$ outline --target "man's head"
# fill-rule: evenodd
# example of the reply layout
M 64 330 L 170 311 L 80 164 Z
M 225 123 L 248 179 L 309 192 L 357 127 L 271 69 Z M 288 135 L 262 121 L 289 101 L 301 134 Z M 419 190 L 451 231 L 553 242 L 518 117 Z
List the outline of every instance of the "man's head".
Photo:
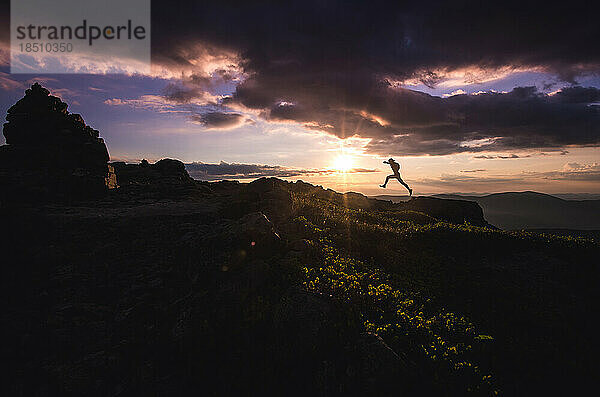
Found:
M 392 158 L 389 158 L 388 162 L 394 162 L 396 161 Z

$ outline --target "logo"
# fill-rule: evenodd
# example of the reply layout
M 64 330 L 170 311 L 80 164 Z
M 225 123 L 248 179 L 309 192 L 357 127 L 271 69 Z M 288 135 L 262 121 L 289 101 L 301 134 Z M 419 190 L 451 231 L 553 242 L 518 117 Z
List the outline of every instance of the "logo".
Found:
M 46 0 L 11 0 L 11 73 L 92 73 L 96 74 L 117 73 L 150 73 L 150 0 L 104 0 L 100 2 L 85 0 L 54 0 L 50 2 Z

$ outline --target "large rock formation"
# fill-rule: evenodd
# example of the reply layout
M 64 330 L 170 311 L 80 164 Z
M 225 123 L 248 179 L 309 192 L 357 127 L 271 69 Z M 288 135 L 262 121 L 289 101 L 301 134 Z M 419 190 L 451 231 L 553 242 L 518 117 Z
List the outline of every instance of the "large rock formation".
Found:
M 181 161 L 167 158 L 160 160 L 153 164 L 144 159 L 138 164 L 127 164 L 123 162 L 115 162 L 111 163 L 115 171 L 119 187 L 117 195 L 119 200 L 130 201 L 138 201 L 172 199 L 184 199 L 210 194 L 211 190 L 206 183 L 195 182 L 189 175 Z
M 487 222 L 480 206 L 475 202 L 464 200 L 460 200 L 440 199 L 432 197 L 417 197 L 407 202 L 399 203 L 404 209 L 421 212 L 444 221 L 460 224 L 466 222 L 476 226 L 490 226 Z
M 138 164 L 127 164 L 123 162 L 115 162 L 111 163 L 115 170 L 119 186 L 136 185 L 159 184 L 193 184 L 193 180 L 186 171 L 185 166 L 181 161 L 167 158 L 160 160 L 153 164 L 149 163 L 147 160 L 143 160 Z
M 57 97 L 49 95 L 49 91 L 37 83 L 26 90 L 25 96 L 9 109 L 3 131 L 7 145 L 0 146 L 0 182 L 5 192 L 3 200 L 12 200 L 74 199 L 98 197 L 111 188 L 116 187 L 116 178 L 112 167 L 108 165 L 109 155 L 105 144 L 98 131 L 86 125 L 81 115 L 69 113 L 66 104 Z

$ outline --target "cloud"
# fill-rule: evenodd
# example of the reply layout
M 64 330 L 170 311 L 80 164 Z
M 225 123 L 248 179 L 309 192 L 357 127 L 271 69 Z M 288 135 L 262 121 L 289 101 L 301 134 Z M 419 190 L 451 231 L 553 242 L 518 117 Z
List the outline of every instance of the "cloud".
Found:
M 597 88 L 591 87 L 572 86 L 570 87 L 566 87 L 560 90 L 554 92 L 551 96 L 554 101 L 558 103 L 567 104 L 588 104 L 598 102 L 600 101 L 600 92 Z
M 237 81 L 243 76 L 243 59 L 240 55 L 240 51 L 226 46 L 212 43 L 205 39 L 206 35 L 199 31 L 203 28 L 197 24 L 197 19 L 188 20 L 180 14 L 172 20 L 190 24 L 191 33 L 178 31 L 176 27 L 165 22 L 162 17 L 153 22 L 152 58 L 153 70 L 153 75 L 165 78 L 180 79 L 186 82 L 206 87 L 219 81 Z M 152 5 L 154 16 L 161 12 L 160 7 L 167 4 Z M 183 6 L 189 9 L 198 7 L 198 4 L 188 4 Z M 173 12 L 173 7 L 168 5 L 166 12 Z M 187 28 L 182 24 L 180 28 Z M 170 41 L 175 38 L 176 42 Z M 224 27 L 220 25 L 219 30 Z M 204 3 L 202 7 L 206 9 Z
M 4 7 L 0 7 L 0 67 L 5 67 L 9 66 L 10 62 L 10 33 L 9 29 L 10 25 L 10 14 L 9 10 Z
M 476 185 L 482 188 L 491 188 L 505 184 L 534 184 L 546 181 L 581 182 L 593 183 L 600 182 L 600 163 L 583 164 L 575 163 L 567 163 L 560 169 L 546 172 L 530 171 L 517 174 L 503 175 L 480 176 L 449 174 L 443 174 L 437 178 L 427 178 L 417 179 L 412 182 L 417 184 L 431 186 L 440 186 L 446 188 L 461 188 L 467 185 L 472 186 Z M 486 170 L 465 170 L 460 173 L 475 173 Z
M 251 124 L 255 122 L 241 114 L 235 113 L 227 113 L 215 111 L 202 114 L 190 115 L 192 121 L 201 125 L 209 129 L 217 129 L 221 130 L 237 128 L 245 124 Z
M 489 4 L 474 0 L 455 2 L 405 2 L 375 1 L 363 2 L 300 0 L 282 3 L 265 2 L 242 4 L 230 1 L 206 2 L 183 0 L 175 7 L 169 2 L 155 2 L 152 7 L 152 53 L 153 73 L 175 78 L 197 72 L 206 77 L 216 70 L 237 70 L 252 75 L 270 74 L 274 68 L 283 71 L 287 68 L 327 74 L 332 73 L 387 76 L 396 81 L 420 80 L 429 86 L 459 79 L 466 83 L 488 81 L 504 73 L 527 70 L 541 70 L 553 73 L 570 82 L 587 73 L 597 73 L 600 60 L 600 50 L 594 44 L 600 32 L 597 22 L 592 16 L 596 15 L 595 2 L 575 0 L 566 7 L 562 4 L 527 2 L 511 0 Z M 4 6 L 0 13 L 0 42 L 9 43 L 9 7 Z
M 181 87 L 171 83 L 165 87 L 164 92 L 165 97 L 167 101 L 183 104 L 192 102 L 205 95 L 206 91 L 198 87 Z
M 73 90 L 66 88 L 60 88 L 58 89 L 51 89 L 51 95 L 57 96 L 59 98 L 64 101 L 68 102 L 72 104 L 78 104 L 76 100 L 73 98 L 80 97 L 79 93 Z
M 189 111 L 181 108 L 175 104 L 167 100 L 164 96 L 158 95 L 143 95 L 138 98 L 125 99 L 117 98 L 112 98 L 104 100 L 104 104 L 111 106 L 122 106 L 134 108 L 134 109 L 149 110 L 161 113 L 189 113 Z
M 485 169 L 476 169 L 472 170 L 462 170 L 459 172 L 466 173 L 471 173 L 484 172 L 488 170 Z
M 189 0 L 178 8 L 167 3 L 153 4 L 153 60 L 185 67 L 193 63 L 189 59 L 226 63 L 236 55 L 240 57 L 245 70 L 263 73 L 274 67 L 302 66 L 305 70 L 336 71 L 360 70 L 393 75 L 399 80 L 418 78 L 433 85 L 449 73 L 464 69 L 465 79 L 479 81 L 472 70 L 543 68 L 568 79 L 590 70 L 594 71 L 600 60 L 600 54 L 592 43 L 600 31 L 595 20 L 585 16 L 595 15 L 593 3 L 578 0 L 569 6 L 512 1 L 490 4 L 466 0 L 458 4 L 435 1 L 426 3 L 377 1 L 350 4 L 344 1 L 294 1 L 289 4 L 240 4 L 236 2 L 200 3 Z M 514 18 L 525 14 L 528 18 Z
M 562 170 L 542 173 L 536 173 L 535 176 L 545 179 L 554 180 L 588 181 L 596 182 L 600 182 L 600 163 L 585 164 L 573 163 L 568 163 L 564 165 Z
M 443 174 L 437 178 L 427 178 L 417 179 L 413 182 L 420 185 L 450 187 L 471 186 L 478 185 L 482 186 L 499 185 L 507 183 L 516 183 L 523 182 L 524 179 L 522 175 L 509 175 L 487 176 L 475 176 L 451 174 Z
M 6 91 L 11 91 L 17 89 L 21 89 L 25 87 L 21 82 L 12 79 L 9 74 L 1 72 L 0 73 L 0 89 Z
M 473 157 L 476 159 L 512 159 L 527 158 L 532 156 L 530 155 L 524 155 L 510 154 L 508 155 L 478 155 Z
M 212 164 L 195 162 L 185 164 L 187 171 L 194 179 L 203 180 L 240 179 L 254 179 L 262 177 L 278 177 L 282 178 L 289 177 L 297 177 L 307 175 L 323 175 L 335 173 L 337 171 L 325 169 L 321 170 L 309 169 L 295 169 L 279 166 L 275 166 L 252 164 L 242 164 L 221 162 L 218 164 Z M 377 170 L 360 168 L 348 170 L 347 173 L 366 173 L 377 172 Z
M 567 150 L 555 150 L 549 153 L 543 152 L 541 152 L 538 154 L 541 156 L 548 156 L 553 154 L 557 154 L 563 156 L 568 154 L 570 152 Z
M 547 4 L 541 7 L 520 2 L 488 4 L 467 0 L 459 6 L 453 3 L 394 3 L 374 1 L 367 4 L 351 4 L 339 1 L 313 3 L 304 1 L 287 4 L 240 5 L 221 2 L 210 5 L 188 2 L 185 15 L 165 3 L 153 7 L 154 14 L 162 17 L 153 24 L 153 44 L 157 59 L 175 69 L 189 70 L 195 63 L 202 66 L 194 90 L 209 90 L 206 79 L 220 69 L 234 71 L 227 76 L 237 76 L 235 93 L 221 105 L 247 108 L 257 112 L 264 120 L 298 122 L 308 128 L 326 132 L 342 138 L 357 136 L 372 139 L 366 151 L 382 155 L 430 155 L 524 149 L 559 148 L 569 145 L 597 145 L 600 141 L 598 110 L 584 102 L 597 97 L 597 90 L 592 88 L 563 89 L 561 95 L 546 96 L 528 87 L 519 87 L 508 93 L 485 92 L 478 95 L 456 95 L 440 98 L 403 88 L 403 84 L 417 81 L 429 86 L 441 85 L 455 87 L 460 84 L 474 84 L 525 71 L 547 72 L 573 83 L 578 76 L 600 72 L 600 50 L 592 44 L 600 34 L 598 23 L 581 15 L 589 15 L 591 2 L 566 8 Z M 474 147 L 465 143 L 488 138 L 491 144 Z M 529 15 L 525 18 L 514 18 L 514 15 Z
M 467 94 L 463 89 L 459 89 L 447 94 L 443 94 L 444 99 L 445 98 L 457 95 L 463 95 Z
M 545 156 L 558 155 L 563 156 L 568 154 L 569 152 L 568 150 L 553 148 L 545 148 L 547 151 L 538 152 L 525 154 L 499 154 L 477 155 L 472 157 L 475 159 L 483 159 L 487 160 L 496 159 L 515 159 L 530 158 L 536 156 Z
M 478 95 L 464 95 L 458 90 L 461 84 L 474 84 L 528 71 L 551 73 L 560 80 L 575 83 L 580 76 L 600 73 L 600 47 L 594 44 L 600 35 L 600 24 L 590 15 L 595 15 L 593 2 L 575 0 L 567 6 L 549 3 L 542 6 L 521 1 L 491 2 L 394 2 L 298 1 L 279 3 L 242 4 L 224 1 L 210 3 L 185 0 L 176 7 L 167 2 L 154 2 L 152 9 L 153 74 L 180 81 L 164 90 L 164 104 L 153 104 L 161 111 L 177 111 L 174 105 L 186 105 L 197 101 L 219 107 L 190 116 L 195 121 L 212 125 L 210 114 L 240 114 L 244 108 L 268 121 L 296 123 L 343 138 L 355 136 L 370 139 L 365 151 L 380 155 L 443 155 L 459 153 L 508 152 L 532 150 L 556 150 L 571 146 L 594 146 L 600 144 L 600 106 L 593 106 L 598 100 L 598 89 L 590 87 L 567 87 L 552 95 L 541 94 L 531 87 L 518 87 L 509 92 L 485 92 Z M 416 83 L 447 88 L 457 94 L 442 98 L 405 88 Z M 221 124 L 234 125 L 242 118 L 235 116 L 214 116 Z M 232 96 L 221 96 L 224 86 L 231 88 Z
M 239 164 L 222 162 L 218 164 L 197 163 L 186 163 L 186 168 L 188 172 L 194 179 L 205 180 L 236 179 L 248 179 L 264 177 L 291 177 L 301 175 L 301 171 L 284 168 L 280 166 L 274 166 L 251 164 Z
M 442 98 L 403 88 L 395 88 L 385 81 L 371 84 L 338 76 L 329 82 L 321 76 L 321 86 L 313 87 L 309 81 L 315 77 L 298 72 L 291 80 L 285 81 L 269 77 L 260 82 L 249 80 L 239 85 L 231 101 L 239 101 L 246 107 L 262 109 L 264 119 L 275 121 L 295 121 L 335 135 L 341 138 L 356 136 L 372 139 L 366 148 L 367 152 L 382 155 L 444 155 L 457 153 L 520 150 L 555 150 L 571 145 L 600 145 L 600 107 L 589 106 L 589 101 L 595 101 L 600 92 L 597 88 L 569 87 L 552 96 L 541 93 L 534 87 L 518 87 L 507 93 L 489 92 L 472 95 L 458 95 Z M 333 97 L 328 91 L 337 92 Z M 331 126 L 325 129 L 318 126 Z
M 28 86 L 32 85 L 37 82 L 41 84 L 54 83 L 58 83 L 59 81 L 58 79 L 50 77 L 44 76 L 37 76 L 35 77 L 30 79 L 25 82 L 27 87 Z
M 250 118 L 238 113 L 225 112 L 213 110 L 220 107 L 215 103 L 207 95 L 203 95 L 203 98 L 198 98 L 193 94 L 185 91 L 177 90 L 174 94 L 170 94 L 171 91 L 167 90 L 167 95 L 143 95 L 137 98 L 124 99 L 118 98 L 112 98 L 104 100 L 104 104 L 111 106 L 124 106 L 136 109 L 154 111 L 160 113 L 178 113 L 187 117 L 191 122 L 212 130 L 223 130 L 232 129 L 247 124 L 254 124 L 254 121 Z

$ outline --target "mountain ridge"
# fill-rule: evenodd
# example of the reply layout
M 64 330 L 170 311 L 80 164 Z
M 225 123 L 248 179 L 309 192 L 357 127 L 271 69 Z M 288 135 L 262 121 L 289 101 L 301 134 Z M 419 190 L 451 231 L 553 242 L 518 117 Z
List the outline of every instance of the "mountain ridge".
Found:
M 482 196 L 447 194 L 436 194 L 431 197 L 450 199 L 459 199 L 477 202 L 483 210 L 486 220 L 492 224 L 503 229 L 511 230 L 522 229 L 564 229 L 587 230 L 600 230 L 600 200 L 568 200 L 547 194 L 533 191 L 526 191 L 522 192 L 509 192 L 495 193 Z M 404 201 L 404 196 L 372 196 L 379 199 L 395 201 Z

